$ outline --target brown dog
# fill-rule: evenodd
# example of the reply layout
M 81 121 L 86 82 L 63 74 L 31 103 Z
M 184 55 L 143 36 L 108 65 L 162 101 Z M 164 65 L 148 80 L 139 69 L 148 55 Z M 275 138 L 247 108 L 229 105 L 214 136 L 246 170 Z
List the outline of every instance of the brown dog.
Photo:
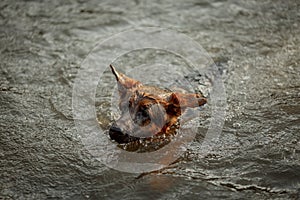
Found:
M 120 144 L 127 143 L 144 138 L 148 138 L 157 135 L 163 134 L 167 135 L 172 134 L 173 130 L 172 127 L 176 126 L 181 115 L 188 107 L 193 108 L 204 105 L 208 100 L 200 94 L 192 94 L 194 93 L 187 94 L 175 92 L 166 89 L 162 89 L 157 87 L 144 85 L 139 81 L 132 79 L 121 73 L 116 71 L 114 67 L 110 65 L 112 72 L 115 76 L 118 84 L 118 89 L 120 97 L 119 108 L 122 112 L 121 117 L 110 127 L 109 134 L 111 138 Z

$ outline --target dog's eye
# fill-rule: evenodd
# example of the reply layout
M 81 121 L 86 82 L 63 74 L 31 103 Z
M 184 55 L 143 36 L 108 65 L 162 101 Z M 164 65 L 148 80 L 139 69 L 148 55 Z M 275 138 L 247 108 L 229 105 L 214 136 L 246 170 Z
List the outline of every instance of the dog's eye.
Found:
M 151 120 L 150 119 L 149 112 L 148 114 L 148 109 L 142 108 L 136 113 L 135 117 L 135 121 L 134 119 L 135 123 L 136 123 L 141 126 L 144 126 L 150 123 Z

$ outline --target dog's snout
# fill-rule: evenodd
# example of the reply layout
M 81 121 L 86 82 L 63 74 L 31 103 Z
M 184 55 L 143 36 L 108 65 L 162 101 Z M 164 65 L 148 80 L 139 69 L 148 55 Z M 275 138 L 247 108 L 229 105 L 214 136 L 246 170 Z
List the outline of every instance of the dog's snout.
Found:
M 111 139 L 114 140 L 119 143 L 124 143 L 122 142 L 124 139 L 124 134 L 123 134 L 121 129 L 114 124 L 114 125 L 111 126 L 109 130 L 109 134 Z
M 115 125 L 113 125 L 112 127 L 111 125 L 110 132 L 121 133 L 122 133 L 121 129 Z
M 131 142 L 131 141 L 138 140 L 138 138 L 134 137 L 124 133 L 123 132 L 116 124 L 114 124 L 110 127 L 109 131 L 109 135 L 111 139 L 119 143 L 119 144 Z

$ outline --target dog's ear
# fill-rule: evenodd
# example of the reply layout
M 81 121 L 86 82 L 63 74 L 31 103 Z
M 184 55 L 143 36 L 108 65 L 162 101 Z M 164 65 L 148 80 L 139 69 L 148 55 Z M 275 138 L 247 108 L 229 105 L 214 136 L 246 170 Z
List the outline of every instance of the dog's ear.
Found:
M 179 116 L 186 108 L 194 108 L 200 106 L 201 106 L 207 103 L 207 99 L 200 94 L 192 93 L 187 94 L 174 92 L 170 95 L 167 101 L 168 102 L 168 106 L 167 111 L 171 114 Z
M 125 75 L 117 71 L 116 70 L 111 64 L 110 66 L 112 72 L 115 76 L 118 83 L 118 89 L 120 93 L 121 94 L 125 92 L 129 89 L 143 85 L 138 81 L 128 77 Z

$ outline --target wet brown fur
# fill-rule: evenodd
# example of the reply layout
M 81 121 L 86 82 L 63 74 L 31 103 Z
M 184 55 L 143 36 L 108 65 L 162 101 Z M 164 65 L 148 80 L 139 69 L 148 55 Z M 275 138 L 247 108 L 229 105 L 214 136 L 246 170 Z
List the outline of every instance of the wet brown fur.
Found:
M 109 132 L 111 138 L 121 144 L 124 143 L 128 143 L 143 137 L 144 132 L 151 136 L 160 135 L 168 135 L 175 131 L 173 127 L 178 123 L 179 118 L 186 108 L 193 108 L 204 105 L 208 100 L 200 94 L 192 93 L 185 94 L 164 89 L 152 86 L 143 85 L 140 81 L 134 80 L 119 72 L 111 65 L 110 65 L 112 72 L 115 76 L 118 84 L 118 89 L 120 97 L 119 107 L 122 113 L 120 118 L 112 125 Z M 139 136 L 131 136 L 134 131 L 136 131 L 134 127 L 147 127 L 142 131 L 138 130 L 142 134 Z

